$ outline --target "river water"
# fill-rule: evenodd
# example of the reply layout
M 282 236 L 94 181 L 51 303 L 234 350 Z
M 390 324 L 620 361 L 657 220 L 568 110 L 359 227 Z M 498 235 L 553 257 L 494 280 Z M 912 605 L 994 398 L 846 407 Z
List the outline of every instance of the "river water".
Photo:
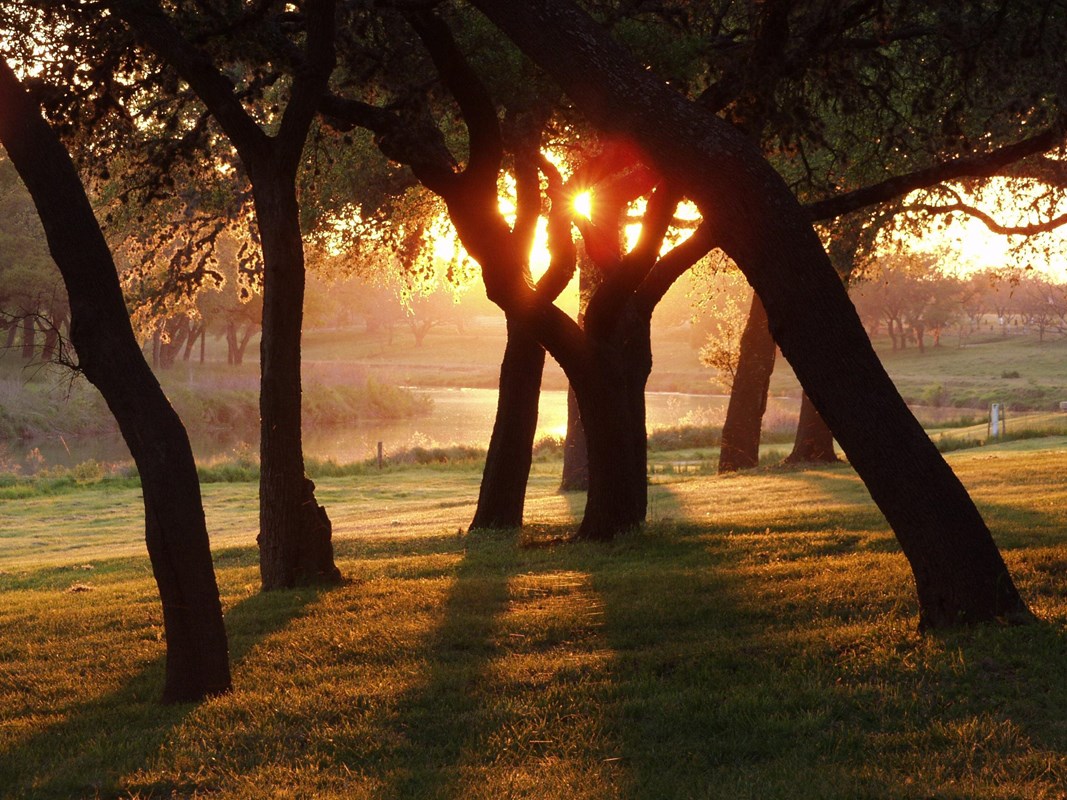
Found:
M 399 421 L 355 420 L 351 425 L 304 431 L 304 453 L 309 458 L 332 459 L 340 463 L 361 461 L 375 456 L 378 441 L 382 442 L 386 455 L 417 446 L 425 447 L 459 445 L 486 447 L 492 430 L 497 398 L 496 389 L 456 388 L 416 389 L 415 393 L 429 397 L 433 402 L 432 412 L 425 416 Z M 38 441 L 23 445 L 8 445 L 6 452 L 0 454 L 9 464 L 20 463 L 24 472 L 55 465 L 72 466 L 91 459 L 108 464 L 127 462 L 131 458 L 121 438 L 115 436 Z M 728 400 L 728 396 L 653 392 L 646 395 L 648 427 L 650 431 L 681 425 L 721 425 Z M 197 460 L 206 463 L 243 453 L 258 454 L 258 442 L 243 440 L 232 435 L 206 434 L 191 430 L 190 435 Z M 566 392 L 545 390 L 541 396 L 537 437 L 564 435 L 566 427 Z M 789 398 L 770 398 L 765 428 L 797 419 L 799 401 Z

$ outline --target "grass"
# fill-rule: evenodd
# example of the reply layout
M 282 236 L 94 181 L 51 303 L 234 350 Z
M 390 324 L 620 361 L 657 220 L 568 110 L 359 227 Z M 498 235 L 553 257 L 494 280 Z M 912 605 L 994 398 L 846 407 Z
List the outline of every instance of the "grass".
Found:
M 320 478 L 319 495 L 334 519 L 338 560 L 348 580 L 339 588 L 258 594 L 253 484 L 205 485 L 205 500 L 230 633 L 235 693 L 195 706 L 159 707 L 163 651 L 158 603 L 141 540 L 138 489 L 94 482 L 47 498 L 0 501 L 0 796 L 10 798 L 126 797 L 299 798 L 1063 798 L 1067 779 L 1067 683 L 1061 680 L 1067 649 L 1067 455 L 1026 440 L 952 454 L 952 463 L 980 505 L 1041 624 L 1017 628 L 992 627 L 940 636 L 917 636 L 914 591 L 905 561 L 858 478 L 844 465 L 808 471 L 772 469 L 724 477 L 655 475 L 648 527 L 611 545 L 548 546 L 581 512 L 581 496 L 555 494 L 558 464 L 536 463 L 524 533 L 462 535 L 476 496 L 478 470 L 467 465 L 400 467 L 383 474 Z

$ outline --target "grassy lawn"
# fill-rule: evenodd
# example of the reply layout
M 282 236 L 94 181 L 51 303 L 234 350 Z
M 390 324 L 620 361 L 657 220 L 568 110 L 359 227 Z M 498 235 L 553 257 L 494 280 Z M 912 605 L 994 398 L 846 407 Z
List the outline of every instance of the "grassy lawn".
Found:
M 208 484 L 204 493 L 230 632 L 235 693 L 195 706 L 159 707 L 163 649 L 158 603 L 140 536 L 139 491 L 126 485 L 95 484 L 44 496 L 0 500 L 0 797 L 423 798 L 1065 798 L 1067 783 L 1067 453 L 1062 439 L 1023 441 L 951 454 L 952 463 L 982 508 L 1041 624 L 921 637 L 915 633 L 916 606 L 907 565 L 856 475 L 845 466 L 806 471 L 760 471 L 731 477 L 655 474 L 648 527 L 612 545 L 551 545 L 580 511 L 581 497 L 555 495 L 559 464 L 536 464 L 525 533 L 463 535 L 478 487 L 477 467 L 415 468 L 319 481 L 319 496 L 334 517 L 338 559 L 348 581 L 337 589 L 259 593 L 254 540 L 255 484 Z

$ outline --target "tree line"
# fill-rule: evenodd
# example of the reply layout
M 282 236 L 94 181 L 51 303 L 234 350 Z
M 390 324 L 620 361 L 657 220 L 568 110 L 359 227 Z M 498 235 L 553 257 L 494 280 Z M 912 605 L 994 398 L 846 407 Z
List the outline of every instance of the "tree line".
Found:
M 859 313 L 872 337 L 884 332 L 895 351 L 912 346 L 923 352 L 927 346 L 941 347 L 946 334 L 956 336 L 955 343 L 962 345 L 965 339 L 975 334 L 1036 334 L 1040 342 L 1050 335 L 1061 336 L 1067 332 L 1067 284 L 1041 272 L 1012 269 L 985 268 L 963 277 L 942 272 L 937 254 L 920 254 L 907 257 L 894 253 L 878 259 L 852 287 L 850 292 Z
M 498 409 L 473 528 L 520 524 L 545 354 L 557 360 L 570 380 L 587 447 L 588 499 L 576 537 L 605 541 L 644 522 L 647 506 L 643 389 L 651 367 L 650 315 L 670 285 L 713 249 L 727 254 L 756 290 L 731 401 L 759 426 L 775 344 L 791 364 L 815 413 L 838 440 L 895 533 L 915 576 L 922 628 L 1029 617 L 986 524 L 881 367 L 841 278 L 869 226 L 854 219 L 925 186 L 998 174 L 1031 157 L 1053 172 L 1043 155 L 1063 145 L 1062 111 L 1052 93 L 1067 28 L 1064 8 L 990 2 L 917 8 L 914 4 L 791 0 L 640 6 L 603 2 L 475 0 L 469 4 L 303 2 L 244 4 L 107 0 L 101 4 L 25 2 L 3 9 L 0 140 L 34 200 L 68 292 L 78 368 L 102 391 L 130 446 L 144 486 L 147 544 L 162 601 L 167 642 L 166 700 L 194 699 L 229 689 L 226 640 L 189 441 L 137 347 L 111 253 L 85 191 L 122 175 L 108 190 L 118 218 L 142 206 L 164 212 L 164 225 L 207 209 L 204 226 L 172 260 L 180 279 L 213 280 L 212 243 L 227 229 L 239 230 L 262 280 L 260 561 L 263 589 L 340 580 L 331 547 L 332 525 L 304 472 L 300 432 L 300 350 L 308 231 L 355 198 L 367 214 L 387 221 L 415 191 L 438 198 L 508 325 Z M 700 221 L 686 240 L 664 247 L 683 199 L 699 208 Z M 583 310 L 575 320 L 553 302 L 577 269 L 583 284 Z M 552 258 L 546 273 L 533 276 L 529 247 L 543 218 Z M 644 199 L 638 241 L 623 241 L 628 208 Z M 568 176 L 544 154 L 554 141 L 575 154 Z M 592 191 L 592 216 L 578 219 L 570 198 Z M 413 219 L 396 232 L 396 247 L 418 244 Z M 515 213 L 500 209 L 499 186 L 515 185 Z M 51 46 L 70 57 L 41 64 L 34 55 Z M 214 187 L 219 176 L 237 176 L 238 192 Z M 20 76 L 5 59 L 40 67 Z M 812 223 L 837 231 L 826 245 Z

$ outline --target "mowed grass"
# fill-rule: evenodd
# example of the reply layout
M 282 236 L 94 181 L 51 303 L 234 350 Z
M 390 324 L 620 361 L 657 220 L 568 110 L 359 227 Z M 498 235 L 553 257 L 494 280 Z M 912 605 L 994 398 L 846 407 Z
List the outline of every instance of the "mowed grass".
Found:
M 137 490 L 95 485 L 45 499 L 0 501 L 4 535 L 0 572 L 0 796 L 14 798 L 122 797 L 311 798 L 1064 798 L 1067 790 L 1067 453 L 1028 441 L 952 454 L 951 462 L 982 508 L 1040 624 L 1015 628 L 993 626 L 938 636 L 918 636 L 913 586 L 906 563 L 855 474 L 846 465 L 806 471 L 770 470 L 726 477 L 655 475 L 648 526 L 611 545 L 557 544 L 582 508 L 580 495 L 555 495 L 558 465 L 536 464 L 525 532 L 462 534 L 473 508 L 479 472 L 471 468 L 421 468 L 319 481 L 319 496 L 334 517 L 337 557 L 348 580 L 340 588 L 258 593 L 253 484 L 217 484 L 204 487 L 231 642 L 235 692 L 198 705 L 160 707 L 163 647 L 158 597 L 142 550 Z

